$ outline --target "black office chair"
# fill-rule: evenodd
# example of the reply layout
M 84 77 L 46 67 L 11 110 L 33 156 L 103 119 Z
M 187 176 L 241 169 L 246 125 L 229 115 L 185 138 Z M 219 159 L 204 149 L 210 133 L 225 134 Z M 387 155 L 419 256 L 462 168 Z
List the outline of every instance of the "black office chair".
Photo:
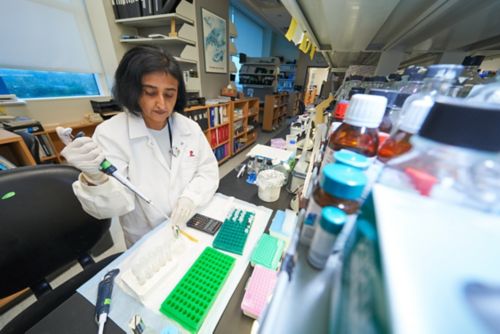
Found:
M 73 167 L 61 165 L 40 165 L 13 169 L 0 172 L 0 298 L 4 298 L 29 286 L 37 298 L 36 302 L 7 324 L 0 333 L 23 333 L 71 296 L 78 287 L 97 273 L 120 254 L 116 254 L 97 263 L 88 255 L 90 250 L 108 230 L 110 226 L 110 219 L 98 220 L 84 212 L 72 189 L 72 184 L 78 177 L 79 171 Z M 82 265 L 83 271 L 55 289 L 51 289 L 46 280 L 47 276 L 64 268 L 76 260 Z

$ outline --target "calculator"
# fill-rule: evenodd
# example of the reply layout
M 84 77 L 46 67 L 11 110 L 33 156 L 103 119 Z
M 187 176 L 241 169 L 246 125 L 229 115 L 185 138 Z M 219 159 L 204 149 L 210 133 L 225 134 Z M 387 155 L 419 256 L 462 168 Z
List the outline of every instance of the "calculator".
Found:
M 197 229 L 208 234 L 213 235 L 218 231 L 222 224 L 222 222 L 206 216 L 197 213 L 187 222 L 187 226 L 192 228 Z

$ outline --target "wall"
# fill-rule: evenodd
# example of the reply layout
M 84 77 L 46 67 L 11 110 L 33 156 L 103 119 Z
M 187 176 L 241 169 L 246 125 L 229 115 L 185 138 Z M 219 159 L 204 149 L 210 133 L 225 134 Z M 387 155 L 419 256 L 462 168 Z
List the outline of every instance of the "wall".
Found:
M 291 42 L 286 39 L 283 34 L 280 35 L 274 32 L 273 31 L 272 35 L 271 56 L 280 56 L 284 58 L 285 62 L 296 60 L 298 60 L 299 56 L 299 51 L 298 47 Z
M 205 61 L 203 41 L 203 26 L 201 13 L 201 9 L 204 8 L 226 20 L 226 30 L 228 45 L 229 49 L 229 0 L 219 0 L 215 1 L 211 0 L 195 0 L 196 6 L 196 12 L 197 22 L 196 22 L 198 41 L 198 47 L 200 63 L 200 78 L 204 97 L 209 98 L 220 96 L 220 89 L 229 83 L 229 74 L 209 73 L 205 71 Z M 229 72 L 230 57 L 227 49 L 228 61 L 227 67 Z

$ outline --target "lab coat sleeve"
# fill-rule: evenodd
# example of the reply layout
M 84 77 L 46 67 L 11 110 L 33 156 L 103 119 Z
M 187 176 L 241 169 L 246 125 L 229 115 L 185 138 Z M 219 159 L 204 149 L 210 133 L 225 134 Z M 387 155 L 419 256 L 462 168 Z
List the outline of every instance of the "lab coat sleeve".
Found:
M 108 177 L 107 181 L 100 185 L 91 186 L 86 183 L 81 173 L 79 179 L 73 183 L 73 190 L 80 202 L 84 210 L 89 214 L 99 219 L 108 218 L 115 216 L 121 216 L 135 209 L 135 200 L 134 195 L 113 177 Z M 127 170 L 126 153 L 123 148 L 126 144 L 123 139 L 117 140 L 107 134 L 112 131 L 108 128 L 103 128 L 98 126 L 93 136 L 93 140 L 102 148 L 106 157 L 118 170 L 122 175 L 127 176 Z
M 80 202 L 84 210 L 89 214 L 98 219 L 110 218 L 114 216 L 120 216 L 126 214 L 134 209 L 134 202 L 130 195 L 124 190 L 122 185 L 115 179 L 110 177 L 107 181 L 100 185 L 96 186 L 87 185 L 85 181 L 82 180 L 83 176 L 80 173 L 79 180 L 73 183 L 73 190 Z
M 181 197 L 189 197 L 197 207 L 203 206 L 211 200 L 219 185 L 219 173 L 218 164 L 213 152 L 201 129 L 198 126 L 197 133 L 199 149 L 199 159 L 196 173 L 183 192 L 182 192 Z

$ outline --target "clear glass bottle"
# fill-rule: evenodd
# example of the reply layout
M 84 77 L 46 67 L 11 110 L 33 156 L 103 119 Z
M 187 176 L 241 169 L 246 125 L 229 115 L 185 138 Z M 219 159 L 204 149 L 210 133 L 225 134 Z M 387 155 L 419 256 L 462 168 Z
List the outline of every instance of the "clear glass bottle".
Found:
M 398 129 L 405 115 L 405 111 L 409 109 L 406 105 L 418 99 L 423 99 L 433 101 L 439 96 L 448 96 L 453 85 L 464 68 L 460 65 L 452 65 L 440 64 L 438 65 L 430 65 L 425 76 L 421 90 L 419 92 L 408 97 L 403 105 L 400 116 L 399 118 L 394 120 L 393 126 Z
M 343 149 L 347 149 L 368 157 L 374 158 L 377 154 L 379 144 L 378 129 L 386 108 L 387 100 L 385 97 L 372 95 L 358 94 L 353 96 L 345 115 L 344 122 L 336 131 L 332 133 L 328 141 L 323 160 L 323 167 L 334 161 L 334 152 Z
M 497 127 L 500 122 L 500 106 L 496 104 L 442 97 L 435 102 L 423 124 L 418 134 L 411 138 L 412 150 L 388 162 L 381 174 L 379 179 L 380 183 L 426 196 L 490 212 L 500 214 L 500 132 Z
M 335 163 L 326 166 L 319 178 L 319 183 L 314 186 L 306 211 L 306 217 L 303 224 L 300 239 L 301 243 L 305 245 L 310 245 L 312 239 L 321 214 L 321 209 L 326 206 L 332 206 L 342 210 L 348 215 L 354 215 L 356 214 L 360 204 L 359 200 L 367 181 L 363 171 L 340 164 Z

